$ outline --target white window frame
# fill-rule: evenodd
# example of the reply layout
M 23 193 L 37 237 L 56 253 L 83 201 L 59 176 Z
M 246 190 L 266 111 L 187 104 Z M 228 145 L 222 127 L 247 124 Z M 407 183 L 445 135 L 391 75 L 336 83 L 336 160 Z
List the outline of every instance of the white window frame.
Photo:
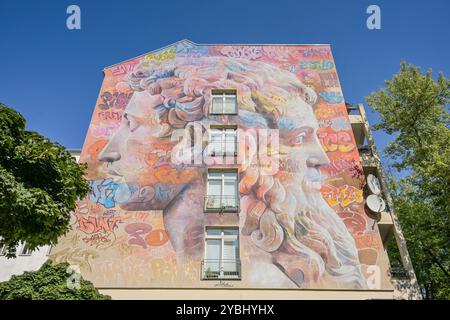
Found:
M 236 268 L 238 273 L 237 279 L 240 279 L 241 276 L 238 263 L 240 259 L 240 249 L 239 228 L 237 227 L 205 227 L 205 246 L 204 259 L 207 260 L 208 255 L 207 248 L 208 248 L 207 244 L 207 240 L 221 240 L 220 256 L 219 265 L 220 274 L 218 279 L 224 278 L 224 249 L 226 241 L 236 241 L 237 245 L 237 255 L 235 259 L 236 264 Z M 208 230 L 221 230 L 221 235 L 208 235 Z M 239 231 L 234 235 L 225 235 L 225 230 L 234 230 Z
M 236 90 L 212 90 L 211 95 L 211 103 L 210 114 L 213 115 L 237 115 L 238 111 L 237 97 L 237 93 Z M 229 97 L 234 97 L 234 108 L 233 112 L 225 112 L 225 110 L 224 110 L 226 98 L 231 98 Z M 221 97 L 222 98 L 222 102 L 221 111 L 219 110 L 215 110 L 214 107 L 214 98 L 219 98 Z
M 24 249 L 25 249 L 27 245 L 25 241 L 21 247 L 19 256 L 20 255 L 21 256 L 31 256 L 33 251 L 32 251 L 28 249 L 24 254 Z
M 205 203 L 205 210 L 215 210 L 223 208 L 221 207 L 217 208 L 208 206 L 208 200 L 210 196 L 218 196 L 210 194 L 210 180 L 222 180 L 221 187 L 221 192 L 220 197 L 221 203 L 224 196 L 225 182 L 230 180 L 235 181 L 235 197 L 234 201 L 235 201 L 234 211 L 238 211 L 239 202 L 238 181 L 238 174 L 237 170 L 223 169 L 224 170 L 216 169 L 208 170 L 207 183 L 207 193 L 206 191 L 207 200 Z M 219 177 L 210 176 L 211 173 L 221 173 L 221 176 Z M 225 173 L 233 173 L 233 176 L 226 176 Z
M 208 154 L 212 156 L 237 156 L 237 127 L 229 126 L 213 126 L 208 131 L 209 135 L 208 140 Z M 212 135 L 219 135 L 217 131 L 220 131 L 220 135 L 221 139 L 220 138 L 221 149 L 218 151 L 212 148 L 213 144 L 212 143 Z M 227 154 L 227 145 L 230 144 L 230 139 L 233 146 L 233 154 Z

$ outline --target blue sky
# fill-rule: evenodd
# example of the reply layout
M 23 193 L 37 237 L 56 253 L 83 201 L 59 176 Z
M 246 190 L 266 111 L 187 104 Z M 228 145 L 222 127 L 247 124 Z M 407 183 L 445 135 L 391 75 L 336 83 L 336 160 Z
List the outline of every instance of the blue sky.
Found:
M 197 43 L 327 43 L 331 44 L 344 95 L 347 101 L 352 103 L 365 102 L 364 97 L 382 87 L 384 81 L 398 71 L 401 58 L 425 69 L 432 68 L 434 73 L 442 70 L 448 77 L 450 66 L 449 60 L 450 0 L 409 1 L 349 0 L 341 1 L 301 0 L 254 1 L 236 0 L 218 1 L 92 1 L 73 0 L 69 1 L 0 1 L 0 102 L 16 109 L 26 117 L 28 129 L 37 131 L 69 148 L 81 148 L 102 81 L 102 68 L 159 48 L 185 38 Z M 71 3 L 81 7 L 81 30 L 67 30 L 66 25 L 66 9 Z M 381 7 L 381 30 L 369 30 L 366 26 L 366 9 L 372 3 Z M 377 132 L 374 140 L 382 149 L 392 137 Z M 369 120 L 373 125 L 377 120 L 377 115 L 369 112 Z

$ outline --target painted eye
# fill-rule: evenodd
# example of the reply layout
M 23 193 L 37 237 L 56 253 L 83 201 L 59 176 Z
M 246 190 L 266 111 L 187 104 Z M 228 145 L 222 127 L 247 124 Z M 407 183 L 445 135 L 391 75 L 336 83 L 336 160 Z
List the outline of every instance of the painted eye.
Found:
M 139 123 L 132 118 L 131 117 L 128 121 L 128 125 L 131 132 L 132 132 L 136 131 L 139 127 L 140 126 Z
M 306 134 L 305 132 L 302 132 L 296 136 L 294 141 L 296 145 L 297 144 L 302 144 L 305 138 Z
M 124 117 L 126 119 L 126 123 L 131 133 L 138 129 L 140 125 L 134 118 L 134 117 L 127 114 L 125 114 Z

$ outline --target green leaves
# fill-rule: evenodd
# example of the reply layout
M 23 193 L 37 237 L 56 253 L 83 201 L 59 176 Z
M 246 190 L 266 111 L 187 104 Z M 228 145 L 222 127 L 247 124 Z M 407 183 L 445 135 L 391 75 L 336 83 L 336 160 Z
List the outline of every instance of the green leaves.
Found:
M 21 275 L 14 275 L 9 281 L 0 283 L 0 300 L 108 300 L 112 298 L 108 296 L 100 294 L 91 282 L 85 280 L 80 277 L 80 289 L 71 288 L 67 285 L 67 281 L 71 274 L 67 272 L 69 265 L 68 263 L 60 263 L 53 266 L 49 259 L 38 271 L 32 272 L 25 272 Z
M 75 209 L 76 200 L 85 196 L 89 190 L 88 184 L 83 177 L 86 166 L 77 164 L 70 154 L 59 143 L 53 143 L 38 133 L 25 130 L 25 119 L 18 113 L 12 109 L 0 103 L 0 243 L 6 247 L 6 257 L 15 257 L 14 248 L 21 242 L 27 242 L 31 249 L 44 245 L 55 244 L 58 238 L 66 233 L 69 227 L 70 212 Z
M 389 134 L 395 134 L 396 138 L 386 147 L 385 154 L 394 160 L 393 166 L 406 177 L 390 183 L 394 198 L 395 209 L 399 217 L 419 282 L 426 290 L 427 298 L 436 298 L 449 299 L 450 285 L 449 271 L 450 267 L 450 225 L 449 221 L 450 205 L 449 187 L 450 183 L 450 136 L 448 107 L 450 82 L 442 73 L 434 80 L 430 69 L 423 75 L 417 67 L 401 62 L 401 70 L 385 83 L 386 87 L 366 98 L 369 105 L 380 114 L 381 122 L 373 127 Z M 388 251 L 391 263 L 397 261 L 398 254 L 392 245 Z

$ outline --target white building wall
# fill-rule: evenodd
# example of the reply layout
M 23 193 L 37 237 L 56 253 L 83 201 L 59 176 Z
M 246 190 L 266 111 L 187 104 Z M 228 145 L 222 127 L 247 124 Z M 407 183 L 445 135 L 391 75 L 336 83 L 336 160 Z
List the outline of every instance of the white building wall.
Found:
M 34 251 L 29 255 L 21 255 L 23 245 L 20 245 L 17 249 L 16 258 L 12 258 L 8 259 L 4 256 L 0 256 L 0 282 L 9 280 L 12 275 L 19 275 L 26 271 L 35 271 L 39 269 L 45 262 L 49 258 L 48 255 L 51 246 L 44 246 L 39 248 Z

